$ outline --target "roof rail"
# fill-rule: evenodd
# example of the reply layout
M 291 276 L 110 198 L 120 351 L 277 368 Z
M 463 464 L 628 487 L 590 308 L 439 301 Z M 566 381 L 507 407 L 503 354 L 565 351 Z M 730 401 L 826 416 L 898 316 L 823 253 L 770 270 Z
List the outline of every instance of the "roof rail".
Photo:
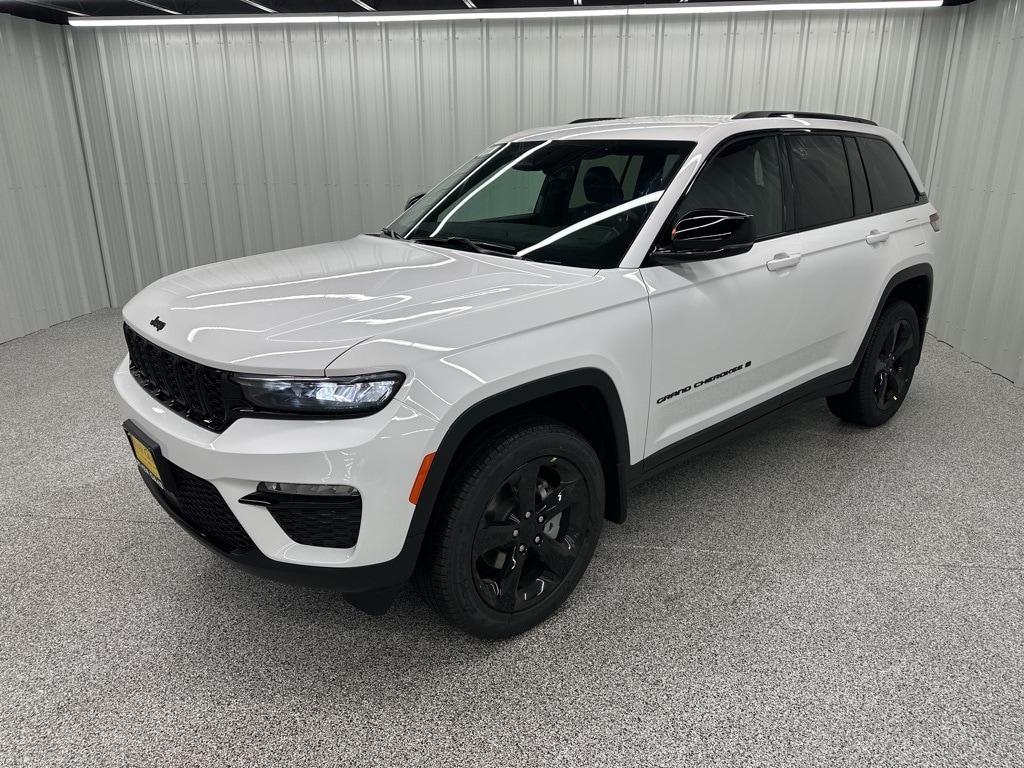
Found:
M 764 111 L 749 111 L 736 114 L 732 119 L 766 118 L 777 117 L 787 117 L 813 119 L 827 119 L 878 126 L 876 122 L 864 118 L 826 113 L 783 110 L 766 110 Z
M 578 118 L 573 120 L 568 124 L 576 124 L 603 121 L 623 119 L 622 117 L 618 116 L 616 117 L 592 117 Z

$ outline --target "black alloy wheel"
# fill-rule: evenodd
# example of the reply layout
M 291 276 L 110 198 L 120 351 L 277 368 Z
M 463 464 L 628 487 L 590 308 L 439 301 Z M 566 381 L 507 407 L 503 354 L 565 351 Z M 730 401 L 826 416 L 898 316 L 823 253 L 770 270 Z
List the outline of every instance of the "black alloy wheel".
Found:
M 873 390 L 878 408 L 884 411 L 896 409 L 907 393 L 909 382 L 907 373 L 913 369 L 913 358 L 916 354 L 916 340 L 910 321 L 901 317 L 888 330 L 882 343 L 875 365 L 875 381 Z
M 605 513 L 604 470 L 596 452 L 583 435 L 565 424 L 535 415 L 492 428 L 468 440 L 450 469 L 421 550 L 414 581 L 427 602 L 454 625 L 480 638 L 497 639 L 519 634 L 544 620 L 563 604 L 581 578 L 596 549 Z
M 884 308 L 870 336 L 863 357 L 848 391 L 825 399 L 831 412 L 845 421 L 872 427 L 885 423 L 898 411 L 907 397 L 920 354 L 921 342 L 920 320 L 914 308 L 906 301 L 896 300 Z
M 585 479 L 578 468 L 566 457 L 545 456 L 527 462 L 504 479 L 489 501 L 476 531 L 473 553 L 473 571 L 475 584 L 481 596 L 490 607 L 500 612 L 513 613 L 548 599 L 571 570 L 590 529 L 589 495 Z

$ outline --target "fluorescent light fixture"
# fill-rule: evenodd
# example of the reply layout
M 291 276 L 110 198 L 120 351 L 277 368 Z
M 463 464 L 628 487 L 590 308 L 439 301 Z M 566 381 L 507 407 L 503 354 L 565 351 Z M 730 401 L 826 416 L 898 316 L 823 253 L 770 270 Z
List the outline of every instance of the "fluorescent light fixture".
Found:
M 773 2 L 769 3 L 751 2 L 691 4 L 683 4 L 668 6 L 648 6 L 629 8 L 628 15 L 644 16 L 649 15 L 664 15 L 761 12 L 834 10 L 883 10 L 916 9 L 939 7 L 943 4 L 943 0 L 849 0 L 837 1 L 830 0 L 823 2 Z
M 340 14 L 337 20 L 341 23 L 418 22 L 443 21 L 492 20 L 527 19 L 544 19 L 574 17 L 610 17 L 627 15 L 627 8 L 595 8 L 591 9 L 575 10 L 570 9 L 504 10 L 493 11 L 479 10 L 424 12 L 406 12 L 363 14 Z
M 71 26 L 90 27 L 182 26 L 209 25 L 295 24 L 300 23 L 332 23 L 338 20 L 337 14 L 261 14 L 255 15 L 216 16 L 212 15 L 184 15 L 169 17 L 154 16 L 138 17 L 103 17 L 69 18 L 68 22 Z
M 230 15 L 199 15 L 127 17 L 73 17 L 68 20 L 70 25 L 80 27 L 222 25 L 326 23 L 356 24 L 499 20 L 542 20 L 547 19 L 640 16 L 655 16 L 800 11 L 842 11 L 919 9 L 940 7 L 944 0 L 831 0 L 812 2 L 799 0 L 794 2 L 743 2 L 687 3 L 651 6 L 589 7 L 499 10 L 495 11 L 469 9 L 452 11 L 422 12 L 314 14 Z

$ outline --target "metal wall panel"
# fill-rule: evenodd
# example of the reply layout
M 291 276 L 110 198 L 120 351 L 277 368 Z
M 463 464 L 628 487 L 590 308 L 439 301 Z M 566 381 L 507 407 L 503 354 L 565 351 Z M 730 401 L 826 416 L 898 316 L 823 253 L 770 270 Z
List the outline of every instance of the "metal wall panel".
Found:
M 118 304 L 158 276 L 195 264 L 344 237 L 378 228 L 394 216 L 408 196 L 427 187 L 492 140 L 522 128 L 560 123 L 577 117 L 677 113 L 727 113 L 776 106 L 869 115 L 902 131 L 908 126 L 912 92 L 936 90 L 934 71 L 915 68 L 925 21 L 923 12 L 791 13 L 762 15 L 358 25 L 67 30 L 89 139 L 88 156 L 98 195 L 96 210 L 111 267 L 111 299 Z
M 980 0 L 965 7 L 929 12 L 783 13 L 756 15 L 326 26 L 64 29 L 68 58 L 55 28 L 0 16 L 0 148 L 0 216 L 4 280 L 0 287 L 0 340 L 111 302 L 118 305 L 156 277 L 188 266 L 286 247 L 343 238 L 385 224 L 410 194 L 424 189 L 489 141 L 522 128 L 559 123 L 581 116 L 732 112 L 763 107 L 785 107 L 866 115 L 902 133 L 943 215 L 948 247 L 942 254 L 931 329 L 942 338 L 1017 383 L 1024 383 L 1024 273 L 1018 245 L 1024 238 L 1020 204 L 1024 173 L 1019 128 L 1024 118 L 1023 0 Z
M 930 329 L 939 337 L 1007 378 L 1024 385 L 1024 188 L 1024 0 L 981 0 L 967 8 L 954 27 L 950 43 L 953 64 L 943 98 L 932 179 L 933 197 L 940 212 L 947 240 L 938 276 Z
M 0 342 L 109 305 L 72 93 L 61 28 L 0 14 Z

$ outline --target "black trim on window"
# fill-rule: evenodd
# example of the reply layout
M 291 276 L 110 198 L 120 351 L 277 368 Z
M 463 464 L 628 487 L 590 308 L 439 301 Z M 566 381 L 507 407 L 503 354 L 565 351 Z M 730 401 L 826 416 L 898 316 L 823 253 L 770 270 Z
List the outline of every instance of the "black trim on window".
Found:
M 928 202 L 927 194 L 917 186 L 912 175 L 904 163 L 898 152 L 891 142 L 880 136 L 860 134 L 854 134 L 853 137 L 858 149 L 868 188 L 873 213 L 878 214 L 899 210 Z M 871 188 L 870 176 L 867 171 L 867 165 L 863 157 L 863 150 L 861 143 L 863 139 L 880 141 L 888 145 L 892 150 L 895 157 L 916 195 L 916 201 L 910 204 L 893 208 L 879 209 L 875 207 L 874 194 Z
M 927 194 L 919 188 L 896 151 L 896 155 L 908 176 L 918 196 L 916 202 L 908 205 L 882 211 L 873 210 L 862 215 L 802 229 L 795 228 L 795 192 L 787 142 L 781 141 L 786 134 L 804 134 L 808 133 L 856 138 L 863 136 L 889 142 L 883 136 L 835 129 L 780 128 L 745 131 L 730 135 L 712 149 L 682 192 L 676 198 L 651 245 L 650 252 L 656 249 L 674 223 L 671 219 L 672 214 L 704 170 L 717 155 L 734 141 L 755 136 L 775 135 L 780 143 L 780 151 L 784 151 L 783 173 L 789 184 L 784 184 L 783 195 L 785 231 L 762 237 L 755 236 L 754 243 L 765 242 L 781 237 L 868 218 L 885 213 L 913 208 L 930 202 Z M 640 267 L 657 266 L 652 262 L 645 260 Z
M 796 191 L 793 171 L 789 152 L 781 132 L 776 132 L 776 141 L 780 155 L 780 164 L 783 168 L 784 183 L 783 187 L 784 205 L 784 230 L 782 235 L 789 234 L 795 230 L 796 208 Z
M 850 174 L 851 191 L 853 199 L 855 216 L 862 216 L 873 211 L 870 186 L 867 179 L 867 174 L 856 138 L 851 136 L 843 136 L 843 143 L 847 158 L 848 167 Z M 858 181 L 862 186 L 862 191 L 858 192 Z M 866 202 L 866 207 L 858 204 Z M 867 200 L 859 199 L 863 195 Z

